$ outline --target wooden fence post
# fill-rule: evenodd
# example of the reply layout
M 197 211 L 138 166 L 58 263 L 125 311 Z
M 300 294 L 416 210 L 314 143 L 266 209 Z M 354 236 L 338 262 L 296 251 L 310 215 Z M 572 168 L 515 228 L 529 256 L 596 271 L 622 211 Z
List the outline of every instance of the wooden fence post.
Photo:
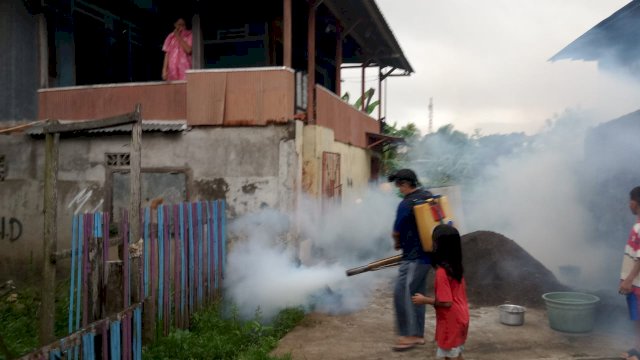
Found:
M 142 132 L 141 105 L 137 103 L 134 114 L 135 120 L 132 126 L 130 164 L 130 203 L 129 210 L 130 244 L 137 244 L 141 239 L 140 217 L 141 201 L 141 183 L 140 179 L 141 173 L 141 138 Z M 133 271 L 135 275 L 139 271 Z
M 55 296 L 56 268 L 55 263 L 52 259 L 52 255 L 55 254 L 57 247 L 57 227 L 56 223 L 57 207 L 57 185 L 59 142 L 59 134 L 49 132 L 45 129 L 45 160 L 44 183 L 44 225 L 42 283 L 41 294 L 39 340 L 41 345 L 45 345 L 55 340 L 54 332 L 55 312 Z

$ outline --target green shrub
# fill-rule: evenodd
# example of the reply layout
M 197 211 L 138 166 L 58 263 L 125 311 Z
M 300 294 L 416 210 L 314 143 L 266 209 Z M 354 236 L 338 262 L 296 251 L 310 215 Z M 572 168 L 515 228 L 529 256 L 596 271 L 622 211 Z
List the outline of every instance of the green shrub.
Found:
M 34 285 L 14 291 L 0 299 L 0 334 L 12 355 L 17 356 L 23 355 L 38 348 L 39 321 L 38 317 L 40 302 L 39 286 Z M 66 335 L 68 328 L 69 282 L 64 280 L 58 283 L 56 290 L 55 337 L 62 337 Z M 9 297 L 14 294 L 16 295 L 15 301 Z M 3 354 L 0 352 L 0 360 L 4 359 Z
M 267 324 L 262 321 L 259 309 L 253 320 L 243 321 L 239 319 L 237 312 L 234 308 L 228 316 L 224 316 L 221 306 L 217 305 L 193 315 L 191 330 L 175 330 L 168 336 L 157 341 L 144 351 L 144 358 L 161 360 L 168 359 L 244 359 L 248 360 L 273 359 L 289 359 L 289 356 L 281 357 L 273 357 L 268 354 L 276 347 L 278 340 L 299 323 L 305 315 L 301 308 L 293 308 L 282 310 L 271 323 Z

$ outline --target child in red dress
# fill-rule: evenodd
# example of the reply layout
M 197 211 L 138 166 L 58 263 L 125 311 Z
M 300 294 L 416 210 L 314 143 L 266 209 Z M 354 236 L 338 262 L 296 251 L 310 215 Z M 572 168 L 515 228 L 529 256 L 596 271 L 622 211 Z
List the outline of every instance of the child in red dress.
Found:
M 434 306 L 436 314 L 436 323 L 435 338 L 437 345 L 437 358 L 463 360 L 462 354 L 467 336 L 469 324 L 469 315 L 465 281 L 463 275 L 461 240 L 459 233 L 455 228 L 449 225 L 438 225 L 433 232 L 434 248 L 433 265 L 436 269 L 435 280 L 435 297 L 429 297 L 416 293 L 411 299 L 416 304 L 428 304 Z

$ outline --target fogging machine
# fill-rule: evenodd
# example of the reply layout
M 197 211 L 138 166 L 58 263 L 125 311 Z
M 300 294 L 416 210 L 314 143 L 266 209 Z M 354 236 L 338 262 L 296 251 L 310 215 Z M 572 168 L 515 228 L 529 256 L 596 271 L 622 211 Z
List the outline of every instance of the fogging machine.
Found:
M 432 234 L 435 227 L 440 224 L 446 224 L 453 225 L 452 215 L 447 197 L 442 195 L 436 195 L 428 199 L 419 201 L 414 204 L 413 209 L 414 214 L 422 247 L 425 252 L 433 252 L 433 247 Z M 399 265 L 403 255 L 393 256 L 373 261 L 366 265 L 346 270 L 346 276 L 351 276 L 370 271 L 374 271 L 393 266 Z

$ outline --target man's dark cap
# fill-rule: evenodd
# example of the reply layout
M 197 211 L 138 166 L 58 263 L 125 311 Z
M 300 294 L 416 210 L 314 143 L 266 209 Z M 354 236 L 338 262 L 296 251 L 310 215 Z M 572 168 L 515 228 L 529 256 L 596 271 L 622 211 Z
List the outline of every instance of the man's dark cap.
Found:
M 416 173 L 410 169 L 401 169 L 388 176 L 388 180 L 389 182 L 393 182 L 401 180 L 407 181 L 416 186 L 421 185 L 418 181 Z

